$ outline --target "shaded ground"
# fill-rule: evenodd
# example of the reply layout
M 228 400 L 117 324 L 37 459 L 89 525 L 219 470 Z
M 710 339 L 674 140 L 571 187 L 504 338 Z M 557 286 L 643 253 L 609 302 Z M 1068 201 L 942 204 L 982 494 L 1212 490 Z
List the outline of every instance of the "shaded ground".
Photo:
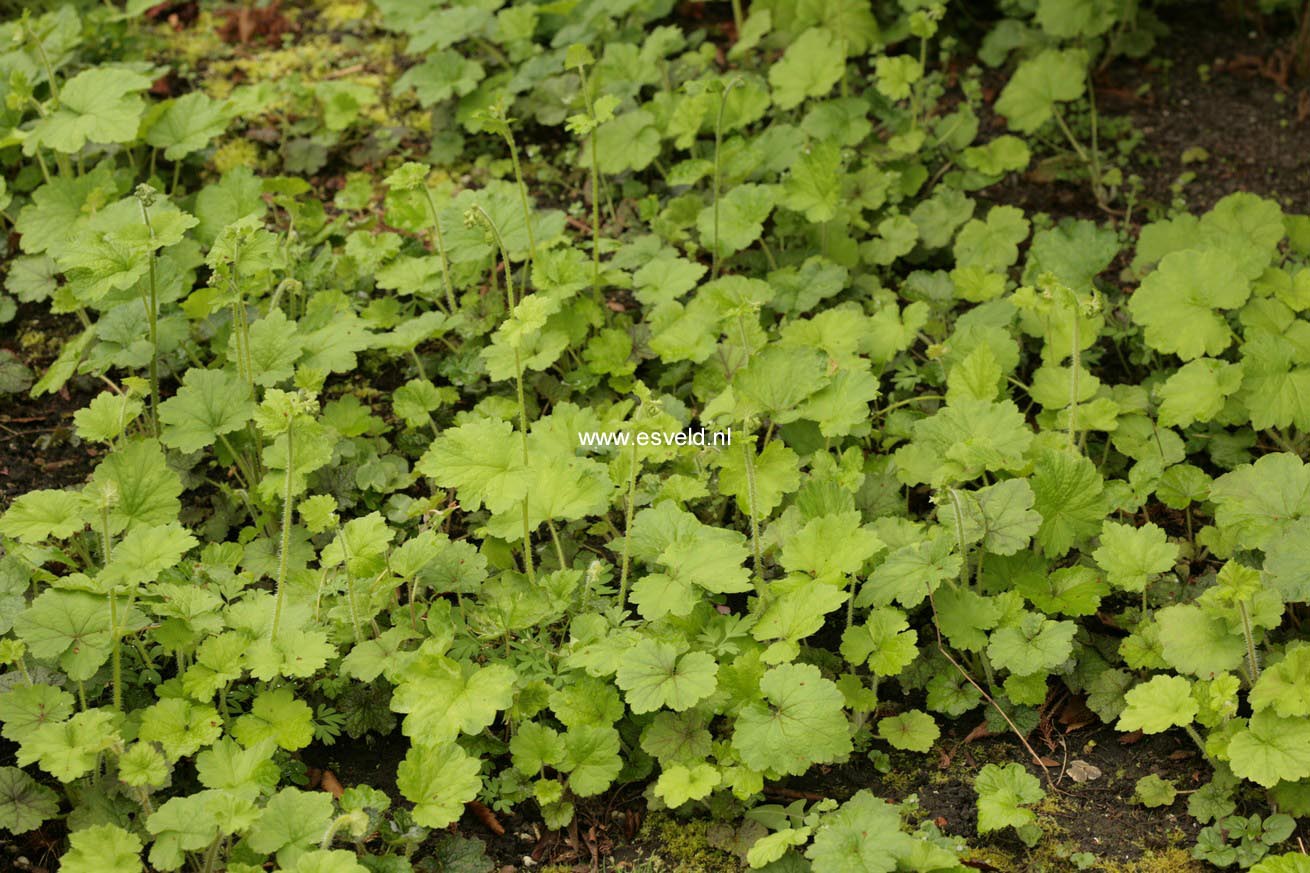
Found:
M 88 404 L 97 390 L 85 380 L 71 380 L 66 389 L 55 394 L 34 399 L 25 394 L 0 394 L 0 511 L 16 497 L 30 490 L 45 488 L 62 488 L 83 482 L 97 461 L 97 448 L 75 439 L 72 414 Z M 51 315 L 41 305 L 23 305 L 13 321 L 0 327 L 0 348 L 12 353 L 39 377 L 58 354 L 62 341 L 76 330 L 76 320 L 70 315 Z
M 1127 174 L 1141 176 L 1142 185 L 1135 213 L 1169 207 L 1179 196 L 1190 211 L 1203 212 L 1228 193 L 1246 191 L 1277 199 L 1290 211 L 1303 212 L 1310 206 L 1310 81 L 1284 78 L 1280 53 L 1290 35 L 1280 32 L 1260 33 L 1253 23 L 1184 5 L 1167 22 L 1171 30 L 1146 60 L 1119 59 L 1097 77 L 1097 99 L 1104 123 L 1114 130 L 1114 116 L 1129 122 L 1122 135 L 1142 137 L 1131 153 Z M 1085 184 L 1057 180 L 1035 161 L 1032 171 L 986 191 L 988 198 L 1061 217 L 1068 215 L 1105 220 Z M 1003 120 L 995 119 L 1002 133 Z

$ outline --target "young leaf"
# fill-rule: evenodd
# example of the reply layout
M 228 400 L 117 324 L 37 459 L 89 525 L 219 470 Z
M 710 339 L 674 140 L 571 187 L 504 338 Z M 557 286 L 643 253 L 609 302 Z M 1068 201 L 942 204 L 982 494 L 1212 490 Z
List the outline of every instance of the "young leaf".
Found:
M 320 842 L 330 823 L 333 811 L 332 795 L 322 791 L 307 792 L 294 788 L 284 788 L 269 799 L 258 819 L 251 828 L 246 839 L 252 849 L 267 854 L 276 854 L 279 866 L 287 867 L 294 865 L 299 857 Z
M 449 743 L 463 733 L 476 734 L 493 723 L 497 711 L 508 708 L 513 698 L 515 673 L 503 663 L 480 668 L 467 667 L 442 656 L 424 654 L 419 657 L 394 693 L 391 703 L 393 711 L 406 714 L 403 724 L 404 733 L 420 743 L 438 745 Z
M 996 103 L 996 111 L 1005 116 L 1011 129 L 1024 133 L 1032 133 L 1052 118 L 1058 110 L 1057 104 L 1077 100 L 1083 96 L 1087 79 L 1088 55 L 1083 49 L 1058 50 L 1046 49 L 1035 57 L 1021 63 L 1006 85 Z
M 1228 744 L 1227 755 L 1233 773 L 1270 789 L 1281 781 L 1292 782 L 1310 777 L 1310 718 L 1283 718 L 1267 710 L 1252 715 L 1247 728 L 1236 733 Z
M 691 800 L 700 800 L 708 797 L 721 782 L 721 773 L 712 763 L 700 763 L 689 767 L 677 764 L 664 768 L 654 786 L 654 794 L 661 798 L 670 809 L 676 809 Z
M 1153 773 L 1136 781 L 1134 797 L 1146 807 L 1151 808 L 1166 807 L 1172 805 L 1177 796 L 1176 787 L 1172 780 L 1165 780 L 1157 774 Z
M 425 827 L 443 828 L 458 820 L 463 812 L 465 803 L 475 799 L 482 786 L 479 759 L 470 756 L 456 743 L 412 745 L 397 770 L 397 785 L 403 796 L 415 803 L 414 820 Z
M 194 452 L 213 444 L 221 436 L 242 428 L 254 417 L 255 405 L 249 386 L 230 371 L 190 368 L 183 377 L 183 384 L 176 394 L 159 405 L 159 419 L 164 426 L 161 438 L 165 445 L 187 453 Z
M 825 96 L 841 78 L 845 68 L 845 52 L 835 42 L 832 34 L 824 28 L 810 28 L 792 41 L 783 57 L 770 68 L 768 78 L 773 91 L 774 105 L 781 110 L 792 109 L 808 97 Z
M 39 543 L 50 537 L 65 539 L 86 527 L 86 503 L 82 495 L 70 491 L 48 490 L 36 490 L 17 496 L 0 519 L 0 533 L 27 543 Z
M 98 67 L 85 70 L 66 82 L 60 89 L 58 109 L 36 122 L 24 145 L 24 154 L 33 155 L 41 145 L 63 153 L 77 153 L 89 142 L 99 144 L 130 142 L 136 137 L 140 120 L 146 106 L 139 93 L 150 87 L 151 79 L 136 72 L 121 68 Z
M 599 794 L 608 788 L 621 771 L 623 763 L 620 753 L 620 735 L 613 727 L 598 725 L 571 725 L 564 736 L 565 754 L 558 768 L 569 774 L 569 788 L 579 797 L 587 797 Z
M 833 683 L 823 677 L 817 667 L 804 664 L 786 664 L 768 670 L 760 681 L 760 690 L 769 704 L 753 703 L 742 710 L 735 725 L 732 744 L 746 764 L 756 770 L 787 774 L 803 774 L 812 764 L 833 762 L 848 754 L 852 747 L 846 720 L 842 714 L 843 700 L 841 693 Z
M 881 719 L 878 724 L 878 735 L 895 749 L 925 753 L 929 751 L 940 735 L 940 730 L 932 716 L 919 710 L 911 710 L 901 714 Z
M 1172 568 L 1179 554 L 1179 545 L 1168 542 L 1164 530 L 1152 523 L 1137 527 L 1106 521 L 1101 533 L 1101 544 L 1093 553 L 1093 559 L 1104 569 L 1111 584 L 1128 591 L 1141 592 L 1151 578 Z
M 902 831 L 900 817 L 896 807 L 866 790 L 861 790 L 835 812 L 823 817 L 814 835 L 813 842 L 805 854 L 816 870 L 847 871 L 890 871 L 898 868 L 902 859 L 911 864 L 910 857 L 916 847 L 916 840 Z M 869 838 L 874 834 L 878 835 L 876 839 Z
M 1020 828 L 1035 822 L 1035 814 L 1023 806 L 1041 801 L 1045 795 L 1039 780 L 1018 763 L 1011 763 L 1002 767 L 995 764 L 984 765 L 975 779 L 974 786 L 978 794 L 978 832 L 982 834 L 989 833 L 1009 827 Z
M 1144 326 L 1147 345 L 1163 352 L 1176 354 L 1185 360 L 1222 353 L 1231 343 L 1233 334 L 1219 310 L 1239 308 L 1249 298 L 1251 283 L 1238 273 L 1229 257 L 1219 250 L 1179 252 L 1167 255 L 1130 298 L 1129 307 L 1135 321 Z
M 712 656 L 703 652 L 690 652 L 680 655 L 673 645 L 645 638 L 627 653 L 619 664 L 616 675 L 617 684 L 624 691 L 629 706 L 634 714 L 654 711 L 663 707 L 676 711 L 688 709 L 715 692 L 717 664 Z
M 1116 726 L 1121 731 L 1141 730 L 1146 733 L 1160 733 L 1172 727 L 1190 725 L 1199 711 L 1198 705 L 1192 695 L 1190 682 L 1181 676 L 1156 675 L 1146 682 L 1134 686 L 1125 696 L 1126 705 Z
M 143 869 L 140 853 L 143 847 L 140 838 L 114 824 L 100 824 L 76 831 L 69 836 L 69 849 L 60 860 L 60 870 L 66 873 L 140 873 Z

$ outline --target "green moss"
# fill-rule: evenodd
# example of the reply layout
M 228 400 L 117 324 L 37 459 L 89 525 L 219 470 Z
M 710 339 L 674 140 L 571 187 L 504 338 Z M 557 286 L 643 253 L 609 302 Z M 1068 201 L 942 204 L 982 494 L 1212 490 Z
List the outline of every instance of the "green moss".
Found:
M 221 174 L 240 166 L 255 167 L 259 166 L 261 162 L 260 150 L 256 144 L 246 138 L 231 138 L 226 141 L 215 150 L 212 161 L 216 170 Z
M 655 813 L 648 817 L 642 827 L 639 840 L 647 849 L 648 861 L 674 873 L 719 873 L 742 870 L 744 866 L 736 857 L 710 845 L 706 834 L 711 823 L 701 820 L 682 821 L 664 813 Z
M 1180 847 L 1174 847 L 1169 849 L 1148 852 L 1135 861 L 1121 862 L 1104 862 L 1101 868 L 1107 873 L 1203 873 L 1207 868 L 1200 862 L 1193 859 L 1188 851 Z

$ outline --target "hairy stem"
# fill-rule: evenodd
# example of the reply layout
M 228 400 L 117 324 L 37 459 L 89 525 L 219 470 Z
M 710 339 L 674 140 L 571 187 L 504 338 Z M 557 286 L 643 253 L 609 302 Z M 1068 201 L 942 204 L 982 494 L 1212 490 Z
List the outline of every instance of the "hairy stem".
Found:
M 430 191 L 425 181 L 421 187 L 424 193 L 431 215 L 441 261 L 443 281 L 447 305 L 450 312 L 454 313 L 457 307 L 455 298 L 448 254 L 438 212 Z
M 157 315 L 158 305 L 158 295 L 156 269 L 156 254 L 153 243 L 154 235 L 147 204 L 143 199 L 140 204 L 143 219 L 151 241 L 148 266 L 148 283 L 144 302 L 147 314 L 151 356 L 149 366 L 151 435 L 157 438 L 159 434 L 159 424 L 158 413 L 159 391 L 158 360 L 159 356 Z
M 757 507 L 757 492 L 755 475 L 753 442 L 743 428 L 742 446 L 747 492 L 753 556 L 753 562 L 756 588 L 762 595 L 763 591 L 762 557 L 759 536 L 760 532 Z
M 626 601 L 630 563 L 631 534 L 635 510 L 635 491 L 638 474 L 637 446 L 635 436 L 630 443 L 629 471 L 625 507 L 625 522 L 621 563 L 619 594 L 619 606 L 621 610 L 626 607 Z
M 721 94 L 716 118 L 713 181 L 713 219 L 714 231 L 711 279 L 717 278 L 720 267 L 719 243 L 720 229 L 720 209 L 721 165 L 720 155 L 722 140 L 722 123 L 728 95 L 742 81 L 735 77 L 725 87 Z
M 591 140 L 591 182 L 593 255 L 593 294 L 597 302 L 601 302 L 600 277 L 599 243 L 600 235 L 599 230 L 600 220 L 599 216 L 600 204 L 600 176 L 598 160 L 598 139 L 593 128 Z M 597 124 L 592 97 L 588 84 L 584 67 L 578 66 L 582 89 L 588 112 L 593 124 Z
M 275 604 L 270 636 L 273 640 L 277 639 L 285 595 L 285 581 L 288 567 L 292 513 L 292 487 L 294 467 L 294 415 L 288 422 L 287 433 L 287 463 L 284 481 L 284 497 L 280 543 L 278 573 L 275 585 Z

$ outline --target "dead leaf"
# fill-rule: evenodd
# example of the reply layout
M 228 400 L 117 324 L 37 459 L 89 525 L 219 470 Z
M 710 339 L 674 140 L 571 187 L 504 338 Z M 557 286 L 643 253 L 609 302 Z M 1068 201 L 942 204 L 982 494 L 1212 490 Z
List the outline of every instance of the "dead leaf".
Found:
M 322 771 L 319 788 L 331 794 L 339 800 L 344 793 L 344 788 L 331 769 Z
M 1075 782 L 1080 784 L 1097 780 L 1103 775 L 1101 769 L 1083 760 L 1074 760 L 1069 765 L 1067 772 L 1071 779 Z

